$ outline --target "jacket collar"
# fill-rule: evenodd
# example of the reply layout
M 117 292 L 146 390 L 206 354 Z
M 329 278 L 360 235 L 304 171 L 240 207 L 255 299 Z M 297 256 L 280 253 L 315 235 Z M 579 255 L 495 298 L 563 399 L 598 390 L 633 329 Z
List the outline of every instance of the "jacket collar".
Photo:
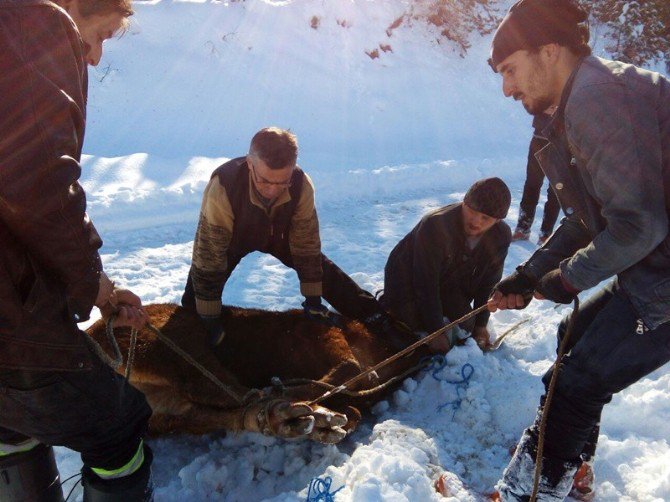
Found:
M 576 77 L 586 58 L 581 58 L 576 65 L 573 71 L 567 81 L 562 92 L 558 108 L 557 108 L 552 117 L 544 127 L 540 133 L 543 138 L 550 138 L 561 134 L 564 128 L 564 121 L 565 109 L 573 87 Z

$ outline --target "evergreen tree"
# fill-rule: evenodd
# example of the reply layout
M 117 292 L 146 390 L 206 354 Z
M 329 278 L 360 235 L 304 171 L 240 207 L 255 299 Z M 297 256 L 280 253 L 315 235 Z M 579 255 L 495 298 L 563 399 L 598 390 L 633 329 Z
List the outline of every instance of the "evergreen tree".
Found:
M 651 63 L 665 62 L 667 71 L 670 71 L 670 0 L 640 0 L 636 1 L 620 0 L 593 0 L 589 5 L 583 4 L 590 9 L 592 31 L 604 30 L 602 33 L 606 42 L 604 49 L 616 59 L 642 66 Z

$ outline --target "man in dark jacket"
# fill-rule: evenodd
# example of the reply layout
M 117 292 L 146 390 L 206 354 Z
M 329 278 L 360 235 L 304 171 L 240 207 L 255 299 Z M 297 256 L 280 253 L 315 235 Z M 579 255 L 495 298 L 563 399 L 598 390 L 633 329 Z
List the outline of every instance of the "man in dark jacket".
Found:
M 551 118 L 551 114 L 546 111 L 533 116 L 533 135 L 529 147 L 526 171 L 526 177 L 519 209 L 518 221 L 512 237 L 512 241 L 528 240 L 535 215 L 540 193 L 545 176 L 535 156 L 546 144 L 546 140 L 541 134 Z M 547 190 L 547 200 L 544 206 L 544 210 L 537 244 L 542 245 L 552 233 L 559 214 L 560 206 L 554 190 L 550 184 Z
M 225 337 L 221 300 L 224 285 L 241 259 L 251 252 L 258 251 L 273 255 L 285 265 L 296 270 L 300 283 L 300 290 L 305 299 L 303 306 L 307 317 L 326 322 L 336 322 L 336 318 L 321 302 L 322 297 L 341 313 L 349 317 L 361 320 L 371 328 L 389 335 L 393 334 L 393 322 L 371 294 L 363 290 L 335 264 L 322 254 L 318 220 L 314 200 L 314 187 L 308 175 L 296 165 L 298 150 L 297 138 L 288 131 L 272 127 L 263 129 L 252 138 L 248 155 L 227 162 L 215 170 L 204 192 L 199 222 L 194 242 L 192 264 L 182 301 L 183 306 L 197 311 L 209 332 L 211 342 L 216 345 Z
M 394 315 L 416 331 L 431 333 L 467 313 L 473 308 L 486 304 L 494 286 L 501 278 L 505 260 L 511 240 L 510 227 L 502 220 L 507 214 L 511 198 L 509 190 L 500 178 L 487 178 L 476 182 L 467 192 L 463 202 L 449 205 L 430 212 L 393 248 L 385 267 L 385 283 L 384 294 L 380 300 Z M 489 342 L 488 321 L 490 313 L 485 311 L 461 326 L 462 330 L 454 330 L 428 344 L 434 352 L 447 352 L 455 342 L 471 333 L 483 349 Z
M 102 43 L 123 27 L 132 12 L 129 0 L 63 0 L 59 6 L 46 0 L 0 0 L 0 203 L 0 441 L 0 500 L 63 500 L 51 445 L 62 445 L 82 453 L 85 500 L 144 500 L 150 496 L 149 481 L 151 453 L 142 442 L 151 411 L 143 396 L 88 349 L 87 335 L 78 329 L 77 323 L 88 319 L 94 304 L 107 316 L 118 312 L 117 326 L 141 327 L 146 321 L 138 296 L 115 287 L 103 272 L 98 250 L 102 243 L 86 212 L 85 195 L 79 183 L 81 149 L 84 137 L 87 84 L 87 64 L 97 65 L 102 52 Z
M 670 82 L 660 75 L 630 65 L 592 57 L 587 43 L 586 12 L 571 0 L 554 1 L 522 0 L 513 6 L 499 27 L 493 41 L 491 66 L 503 76 L 503 93 L 521 101 L 528 112 L 535 115 L 553 105 L 558 108 L 543 133 L 549 144 L 536 156 L 554 189 L 567 216 L 548 242 L 510 276 L 499 283 L 491 300 L 491 308 L 524 308 L 534 297 L 569 304 L 578 292 L 591 288 L 615 275 L 615 279 L 576 309 L 565 355 L 559 364 L 554 397 L 548 410 L 540 408 L 536 422 L 524 432 L 515 453 L 498 486 L 502 500 L 527 500 L 532 491 L 541 414 L 547 413 L 539 494 L 541 500 L 563 500 L 571 488 L 573 475 L 581 463 L 580 457 L 596 428 L 604 405 L 618 392 L 670 361 L 670 241 L 669 230 L 670 154 Z M 559 339 L 567 335 L 568 318 L 559 325 Z M 553 369 L 544 378 L 547 385 Z

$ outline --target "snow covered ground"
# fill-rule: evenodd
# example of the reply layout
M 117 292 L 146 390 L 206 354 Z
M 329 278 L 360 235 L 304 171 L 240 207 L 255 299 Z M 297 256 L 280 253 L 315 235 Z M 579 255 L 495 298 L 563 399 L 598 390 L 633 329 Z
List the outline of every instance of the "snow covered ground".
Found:
M 383 287 L 383 266 L 390 250 L 427 210 L 459 200 L 472 182 L 483 176 L 502 176 L 512 189 L 514 200 L 507 222 L 513 227 L 523 184 L 530 119 L 519 104 L 503 99 L 499 81 L 485 63 L 489 39 L 477 40 L 464 60 L 446 46 L 426 26 L 401 27 L 389 38 L 385 31 L 407 5 L 402 0 L 250 0 L 238 2 L 188 2 L 157 0 L 137 3 L 133 26 L 122 39 L 109 41 L 101 66 L 90 71 L 89 117 L 82 179 L 88 195 L 90 214 L 105 241 L 102 255 L 108 275 L 141 295 L 145 303 L 178 301 L 186 278 L 202 191 L 212 170 L 226 159 L 245 154 L 252 133 L 266 124 L 292 128 L 301 143 L 299 162 L 315 181 L 324 252 L 370 292 Z M 521 319 L 529 318 L 497 352 L 484 354 L 471 342 L 448 353 L 445 368 L 411 378 L 347 439 L 337 446 L 282 441 L 253 434 L 199 437 L 186 436 L 150 441 L 155 452 L 154 473 L 158 501 L 243 500 L 304 501 L 311 478 L 330 476 L 337 501 L 417 501 L 444 500 L 432 487 L 434 479 L 445 470 L 455 474 L 456 500 L 474 500 L 496 482 L 509 458 L 508 450 L 533 418 L 541 390 L 540 377 L 554 359 L 556 325 L 569 308 L 535 301 L 526 310 L 494 314 L 490 324 L 499 334 Z M 665 366 L 615 398 L 605 409 L 596 467 L 599 500 L 670 501 L 670 369 Z M 244 259 L 225 288 L 224 303 L 273 309 L 297 308 L 301 300 L 296 275 L 271 257 L 255 254 Z M 534 251 L 535 231 L 530 242 L 512 244 L 505 268 L 509 273 Z M 63 480 L 81 467 L 78 454 L 59 447 L 56 454 Z M 466 362 L 475 369 L 465 390 L 443 381 L 460 379 Z M 393 47 L 375 60 L 365 54 L 382 44 Z M 76 487 L 72 498 L 81 500 L 81 489 Z M 440 406 L 460 400 L 460 406 Z

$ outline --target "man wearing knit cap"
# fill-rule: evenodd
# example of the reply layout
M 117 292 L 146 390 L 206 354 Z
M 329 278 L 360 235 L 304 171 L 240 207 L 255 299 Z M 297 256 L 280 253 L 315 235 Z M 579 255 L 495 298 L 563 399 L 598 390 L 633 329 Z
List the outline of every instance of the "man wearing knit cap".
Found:
M 544 246 L 496 286 L 489 309 L 525 308 L 533 297 L 569 305 L 578 293 L 614 276 L 614 280 L 587 300 L 559 325 L 558 338 L 569 336 L 565 354 L 560 362 L 553 399 L 547 411 L 540 408 L 535 423 L 525 430 L 514 455 L 497 487 L 502 501 L 527 500 L 532 493 L 541 415 L 547 414 L 538 500 L 562 501 L 572 489 L 573 477 L 591 446 L 603 408 L 615 394 L 670 361 L 670 237 L 668 233 L 670 206 L 670 83 L 664 76 L 629 65 L 593 57 L 587 44 L 586 13 L 573 0 L 523 0 L 513 5 L 494 36 L 490 66 L 502 76 L 504 95 L 521 101 L 531 115 L 556 105 L 553 117 L 542 133 L 549 143 L 535 156 L 552 184 L 567 217 Z M 594 495 L 587 489 L 569 494 L 586 499 Z M 573 328 L 568 328 L 569 317 L 575 316 Z M 547 386 L 552 369 L 543 378 Z
M 493 287 L 502 277 L 503 265 L 511 240 L 511 230 L 502 220 L 507 214 L 511 202 L 510 190 L 500 178 L 488 178 L 477 181 L 468 191 L 462 203 L 456 203 L 431 211 L 398 243 L 392 251 L 385 267 L 385 288 L 381 303 L 414 330 L 430 333 L 469 312 L 474 307 L 486 304 Z M 483 349 L 489 342 L 488 324 L 489 312 L 483 312 L 467 323 L 432 342 L 429 347 L 436 353 L 445 353 L 460 339 L 472 335 Z

